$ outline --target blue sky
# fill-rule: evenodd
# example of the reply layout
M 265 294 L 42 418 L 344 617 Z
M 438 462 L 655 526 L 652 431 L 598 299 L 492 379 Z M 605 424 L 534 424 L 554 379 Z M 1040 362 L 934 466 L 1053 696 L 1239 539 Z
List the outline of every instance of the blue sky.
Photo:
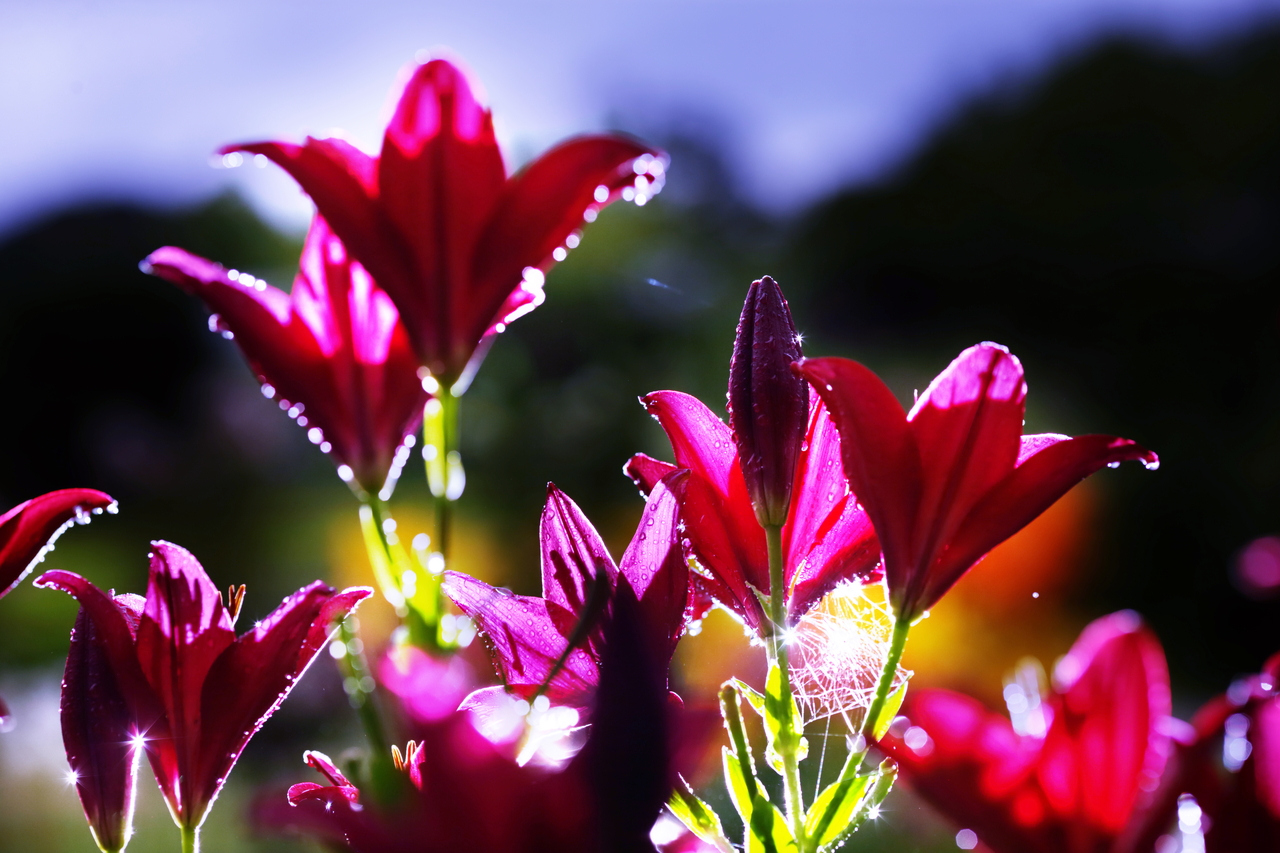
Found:
M 234 186 L 277 223 L 301 228 L 310 209 L 289 180 L 273 169 L 214 169 L 210 152 L 225 142 L 341 131 L 368 150 L 376 150 L 389 90 L 400 67 L 421 51 L 446 47 L 469 66 L 487 91 L 506 150 L 517 161 L 572 133 L 603 128 L 611 117 L 629 130 L 656 129 L 673 113 L 704 118 L 724 136 L 732 165 L 749 196 L 774 211 L 791 210 L 851 181 L 871 179 L 905 155 L 940 117 L 969 94 L 1006 75 L 1030 72 L 1106 31 L 1153 31 L 1179 41 L 1197 41 L 1280 13 L 1280 0 L 737 0 L 433 2 L 208 0 L 0 2 L 0 233 L 66 203 L 93 198 L 132 198 L 167 204 L 189 203 Z

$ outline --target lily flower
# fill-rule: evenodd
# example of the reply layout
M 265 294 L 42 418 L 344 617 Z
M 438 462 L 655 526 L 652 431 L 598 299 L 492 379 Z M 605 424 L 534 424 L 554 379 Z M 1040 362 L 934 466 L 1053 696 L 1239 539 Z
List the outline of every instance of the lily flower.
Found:
M 509 692 L 530 700 L 544 694 L 553 704 L 587 708 L 599 683 L 606 616 L 623 588 L 637 600 L 655 657 L 668 664 L 689 617 L 689 572 L 681 551 L 676 498 L 684 474 L 676 473 L 655 484 L 636 532 L 621 560 L 615 563 L 590 521 L 568 496 L 550 484 L 540 527 L 543 597 L 518 596 L 461 573 L 446 572 L 442 591 L 475 622 L 487 639 L 494 662 Z M 501 687 L 475 693 L 465 704 L 471 706 L 494 700 Z
M 909 624 L 941 598 L 985 554 L 1028 524 L 1083 478 L 1105 466 L 1115 467 L 1124 460 L 1141 460 L 1150 470 L 1158 466 L 1158 456 L 1130 440 L 1106 435 L 1022 435 L 1026 389 L 1022 366 L 1003 346 L 986 342 L 965 350 L 922 393 L 908 415 L 885 384 L 864 365 L 842 358 L 805 359 L 794 367 L 821 395 L 841 436 L 844 468 L 851 487 L 873 522 L 883 552 L 884 570 L 896 618 Z
M 62 533 L 75 523 L 87 524 L 92 516 L 105 512 L 114 513 L 118 510 L 115 500 L 105 493 L 90 489 L 75 488 L 50 492 L 19 504 L 0 516 L 0 598 L 12 590 L 48 552 Z
M 542 302 L 545 273 L 579 242 L 584 222 L 594 221 L 597 210 L 620 197 L 643 203 L 660 189 L 665 175 L 665 155 L 652 147 L 618 136 L 584 136 L 564 142 L 509 178 L 494 133 L 491 112 L 481 104 L 462 70 L 440 58 L 406 70 L 407 82 L 385 133 L 380 157 L 371 156 L 338 138 L 308 138 L 301 144 L 266 142 L 228 146 L 222 153 L 262 154 L 286 170 L 305 190 L 342 241 L 398 306 L 421 365 L 456 396 L 463 391 L 494 335 Z
M 124 700 L 172 816 L 186 837 L 193 838 L 249 739 L 281 703 L 330 636 L 330 627 L 372 592 L 364 587 L 337 592 L 318 581 L 296 592 L 246 634 L 237 638 L 234 626 L 244 588 L 234 596 L 230 611 L 195 557 L 176 544 L 153 542 L 148 591 L 142 602 L 110 596 L 80 576 L 66 571 L 48 571 L 35 581 L 37 587 L 57 588 L 77 598 L 92 627 L 92 642 L 101 652 Z M 87 741 L 105 733 L 93 725 L 76 728 Z
M 657 650 L 649 646 L 646 626 L 634 599 L 624 592 L 614 601 L 598 648 L 603 657 L 590 730 L 582 750 L 559 767 L 518 763 L 515 743 L 495 743 L 484 736 L 468 711 L 455 711 L 435 721 L 423 722 L 397 763 L 408 781 L 405 797 L 389 807 L 373 802 L 324 755 L 310 751 L 304 758 L 326 783 L 298 783 L 288 791 L 289 806 L 264 804 L 256 811 L 258 822 L 274 829 L 294 829 L 340 849 L 364 853 L 439 853 L 462 850 L 484 853 L 634 853 L 653 850 L 648 835 L 671 788 L 671 755 L 665 686 Z
M 297 277 L 288 294 L 251 275 L 224 267 L 175 247 L 162 247 L 143 261 L 143 269 L 169 281 L 202 299 L 214 313 L 209 324 L 237 341 L 268 398 L 279 398 L 279 407 L 307 429 L 310 440 L 332 456 L 343 479 L 368 494 L 388 498 L 411 447 L 428 397 L 416 375 L 417 362 L 394 304 L 332 232 L 323 218 L 316 216 L 304 244 Z
M 909 692 L 902 710 L 909 724 L 896 724 L 880 744 L 899 764 L 902 775 L 919 795 L 964 829 L 971 847 L 979 841 L 996 853 L 1083 853 L 1152 850 L 1137 843 L 1148 817 L 1146 807 L 1158 785 L 1173 745 L 1169 735 L 1170 692 L 1165 657 L 1157 639 L 1133 612 L 1125 611 L 1101 618 L 1088 626 L 1054 671 L 1054 688 L 1045 696 L 1024 678 L 1009 684 L 1004 691 L 1013 719 L 990 711 L 974 698 L 944 690 L 924 689 Z
M 680 514 L 690 553 L 702 571 L 692 575 L 694 586 L 725 605 L 759 635 L 768 619 L 756 592 L 768 597 L 771 588 L 764 523 L 782 518 L 782 548 L 788 624 L 793 625 L 821 598 L 845 580 L 878 580 L 879 547 L 870 520 L 850 490 L 841 465 L 840 438 L 822 400 L 795 377 L 787 375 L 790 364 L 802 354 L 789 310 L 775 282 L 767 276 L 751 285 L 738 329 L 730 375 L 731 426 L 726 426 L 706 405 L 690 395 L 670 390 L 650 393 L 640 400 L 665 430 L 675 455 L 674 465 L 637 453 L 623 469 L 646 495 L 661 478 L 678 469 L 690 470 L 680 501 Z

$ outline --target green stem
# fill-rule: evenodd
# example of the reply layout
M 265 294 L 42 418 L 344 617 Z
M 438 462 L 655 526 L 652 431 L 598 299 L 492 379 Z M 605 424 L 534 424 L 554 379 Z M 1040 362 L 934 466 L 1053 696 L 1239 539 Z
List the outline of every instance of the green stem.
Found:
M 748 795 L 753 802 L 742 804 L 744 812 L 749 815 L 758 790 L 749 745 L 747 741 L 742 719 L 739 695 L 732 683 L 727 683 L 721 688 L 720 697 L 722 715 L 726 723 Z
M 882 712 L 892 688 L 893 681 L 905 647 L 910 627 L 908 620 L 899 618 L 895 622 L 888 654 L 878 682 L 875 696 L 860 726 L 859 735 L 862 744 L 857 748 L 851 748 L 835 784 L 852 780 L 858 772 L 866 755 L 876 721 Z M 836 805 L 834 799 L 815 825 L 813 836 L 819 838 L 823 837 L 834 816 Z
M 375 797 L 380 802 L 387 802 L 395 796 L 395 770 L 391 757 L 389 743 L 384 725 L 374 700 L 374 683 L 364 651 L 352 652 L 356 638 L 348 617 L 340 623 L 338 639 L 344 644 L 344 655 L 342 661 L 348 696 L 356 712 L 370 749 L 370 768 Z
M 894 624 L 889 651 L 877 687 L 875 697 L 863 720 L 860 733 L 869 743 L 873 733 L 873 728 L 881 713 L 892 689 L 893 682 L 904 651 L 910 627 L 909 621 L 899 617 Z
M 199 847 L 199 827 L 191 827 L 183 825 L 179 827 L 180 831 L 181 847 L 181 853 L 198 853 Z
M 786 604 L 781 525 L 770 525 L 765 527 L 770 573 L 770 637 L 771 663 L 779 666 L 782 688 L 783 707 L 793 708 L 793 692 L 785 636 L 786 618 Z M 805 853 L 808 847 L 805 835 L 805 814 L 797 754 L 792 745 L 799 743 L 802 732 L 795 731 L 795 715 L 787 714 L 792 731 L 783 733 L 779 745 L 786 745 L 779 750 L 784 766 L 784 789 L 787 812 L 799 852 Z

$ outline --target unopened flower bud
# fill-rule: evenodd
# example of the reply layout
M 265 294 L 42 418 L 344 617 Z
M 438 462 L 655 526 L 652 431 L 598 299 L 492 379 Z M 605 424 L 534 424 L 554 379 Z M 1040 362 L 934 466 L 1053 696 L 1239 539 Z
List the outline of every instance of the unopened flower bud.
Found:
M 751 284 L 738 325 L 730 371 L 729 396 L 730 420 L 747 489 L 758 520 L 766 527 L 784 524 L 789 508 L 794 470 L 806 428 L 808 412 L 808 384 L 789 369 L 792 362 L 802 358 L 801 346 L 785 299 L 775 280 L 767 276 Z

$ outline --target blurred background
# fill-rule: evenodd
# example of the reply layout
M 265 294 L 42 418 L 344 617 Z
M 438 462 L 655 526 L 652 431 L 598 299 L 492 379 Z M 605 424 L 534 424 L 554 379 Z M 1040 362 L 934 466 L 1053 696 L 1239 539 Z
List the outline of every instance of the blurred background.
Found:
M 642 508 L 620 465 L 636 450 L 670 459 L 663 435 L 635 398 L 660 387 L 691 392 L 722 412 L 732 336 L 747 284 L 767 272 L 784 285 L 810 355 L 842 354 L 868 363 L 907 402 L 966 345 L 990 338 L 1021 357 L 1029 379 L 1027 431 L 1124 434 L 1160 452 L 1159 472 L 1131 465 L 1096 475 L 977 567 L 915 632 L 905 660 L 921 684 L 954 686 L 999 704 L 1002 677 L 1028 654 L 1050 666 L 1091 618 L 1125 607 L 1141 611 L 1165 643 L 1181 717 L 1280 647 L 1280 32 L 1280 3 L 1225 0 L 751 2 L 483 4 L 92 3 L 0 4 L 0 370 L 0 510 L 53 488 L 88 485 L 114 494 L 122 511 L 63 537 L 46 564 L 81 572 L 103 587 L 142 591 L 148 540 L 164 537 L 192 549 L 218 584 L 248 583 L 247 619 L 263 616 L 287 593 L 318 576 L 336 584 L 369 583 L 354 501 L 327 461 L 259 389 L 233 344 L 209 333 L 201 305 L 136 267 L 157 246 L 175 244 L 288 287 L 310 205 L 275 167 L 224 169 L 210 152 L 230 141 L 342 131 L 373 152 L 399 66 L 446 43 L 486 87 L 512 169 L 569 133 L 619 128 L 665 146 L 672 156 L 667 188 L 651 205 L 610 207 L 548 280 L 548 302 L 499 339 L 462 406 L 467 474 L 456 567 L 522 593 L 537 593 L 537 522 L 547 480 L 569 492 L 620 554 Z M 55 706 L 74 602 L 26 583 L 1 601 L 0 690 L 15 712 L 0 740 L 0 789 L 29 793 L 0 799 L 0 849 L 89 850 L 92 845 L 65 774 Z M 325 656 L 246 752 L 204 835 L 205 851 L 308 849 L 295 842 L 247 837 L 242 809 L 257 792 L 307 778 L 302 749 L 341 750 L 360 741 L 331 661 Z M 754 655 L 728 617 L 715 613 L 676 659 L 682 692 L 696 700 Z M 863 840 L 872 849 L 955 850 L 954 831 L 905 796 Z M 170 850 L 177 838 L 144 769 L 136 851 Z M 392 502 L 403 532 L 427 525 L 426 484 L 411 464 Z M 391 629 L 389 609 L 368 605 L 361 618 L 374 641 Z

